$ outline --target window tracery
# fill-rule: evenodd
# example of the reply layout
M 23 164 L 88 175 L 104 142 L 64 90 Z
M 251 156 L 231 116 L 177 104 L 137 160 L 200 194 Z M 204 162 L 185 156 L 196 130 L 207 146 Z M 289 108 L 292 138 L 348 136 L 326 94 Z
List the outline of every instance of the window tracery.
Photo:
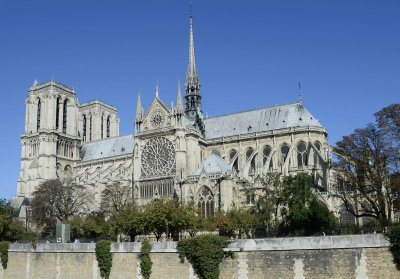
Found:
M 208 187 L 204 186 L 203 187 L 199 193 L 199 195 L 198 208 L 202 218 L 214 217 L 214 197 L 211 191 Z
M 156 137 L 147 141 L 143 149 L 141 157 L 142 168 L 142 176 L 147 177 L 160 176 L 164 176 L 169 175 L 175 172 L 175 152 L 173 144 L 167 139 L 163 137 Z
M 307 146 L 305 142 L 304 141 L 300 141 L 297 146 L 297 155 L 298 167 L 308 166 L 308 157 Z

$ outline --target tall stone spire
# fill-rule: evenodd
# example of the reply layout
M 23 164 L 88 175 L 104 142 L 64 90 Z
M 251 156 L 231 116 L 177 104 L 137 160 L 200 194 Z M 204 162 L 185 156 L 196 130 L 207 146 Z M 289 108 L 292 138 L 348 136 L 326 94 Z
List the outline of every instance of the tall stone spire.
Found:
M 195 48 L 194 44 L 193 27 L 193 19 L 191 14 L 190 16 L 190 22 L 189 49 L 189 61 L 187 73 L 187 78 L 198 78 L 197 73 L 195 57 Z
M 193 31 L 193 18 L 190 10 L 190 23 L 189 46 L 189 56 L 188 67 L 186 76 L 185 89 L 186 93 L 185 98 L 186 103 L 185 110 L 186 115 L 193 119 L 195 119 L 198 113 L 198 111 L 201 112 L 201 103 L 200 86 L 200 82 L 196 66 L 195 57 L 195 51 Z
M 178 81 L 178 87 L 176 103 L 176 109 L 177 113 L 178 113 L 182 114 L 183 112 L 182 98 L 181 93 L 180 81 Z
M 141 102 L 140 90 L 138 93 L 137 104 L 136 113 L 135 122 L 138 123 L 142 122 L 143 114 L 143 108 Z

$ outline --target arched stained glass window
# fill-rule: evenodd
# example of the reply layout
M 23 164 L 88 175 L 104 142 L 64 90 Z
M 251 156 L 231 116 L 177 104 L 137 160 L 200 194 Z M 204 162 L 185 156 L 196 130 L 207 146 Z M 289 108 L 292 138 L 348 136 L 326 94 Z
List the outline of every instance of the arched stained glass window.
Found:
M 305 142 L 304 141 L 300 141 L 297 146 L 297 155 L 298 167 L 308 166 L 308 157 L 307 146 Z
M 213 196 L 211 191 L 208 187 L 204 186 L 201 190 L 199 194 L 198 209 L 200 213 L 203 218 L 213 217 L 214 215 L 214 196 Z

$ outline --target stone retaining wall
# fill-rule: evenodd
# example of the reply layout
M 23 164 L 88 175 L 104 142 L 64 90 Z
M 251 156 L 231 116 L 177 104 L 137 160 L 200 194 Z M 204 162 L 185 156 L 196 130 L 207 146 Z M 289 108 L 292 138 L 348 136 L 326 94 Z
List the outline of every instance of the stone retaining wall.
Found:
M 227 249 L 235 251 L 235 259 L 225 259 L 220 266 L 221 273 L 219 278 L 292 278 L 296 279 L 311 278 L 353 278 L 357 279 L 376 278 L 400 278 L 400 273 L 394 265 L 391 253 L 388 249 L 389 244 L 383 235 L 373 234 L 369 235 L 359 235 L 312 237 L 282 238 L 238 240 L 230 244 Z M 7 270 L 0 270 L 0 279 L 47 279 L 101 279 L 95 256 L 95 243 L 73 243 L 71 244 L 38 244 L 35 251 L 30 244 L 14 244 L 10 245 L 8 266 Z M 152 278 L 163 278 L 184 279 L 196 277 L 189 263 L 180 263 L 176 249 L 177 242 L 154 242 L 151 255 L 153 261 Z M 141 278 L 139 263 L 140 243 L 113 243 L 111 249 L 113 256 L 113 264 L 110 279 Z

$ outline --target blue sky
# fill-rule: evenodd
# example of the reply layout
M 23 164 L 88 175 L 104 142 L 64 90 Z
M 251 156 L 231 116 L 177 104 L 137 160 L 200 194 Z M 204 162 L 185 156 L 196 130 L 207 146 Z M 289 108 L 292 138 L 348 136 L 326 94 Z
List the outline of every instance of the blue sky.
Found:
M 400 101 L 400 1 L 396 0 L 252 0 L 193 0 L 194 31 L 198 69 L 202 85 L 203 111 L 213 115 L 293 101 L 298 98 L 297 85 L 301 80 L 304 104 L 327 129 L 332 144 L 358 127 L 362 127 L 373 120 L 373 113 L 385 106 Z M 141 89 L 143 102 L 146 108 L 154 97 L 155 81 L 159 79 L 160 97 L 168 103 L 175 99 L 178 79 L 184 81 L 187 64 L 189 20 L 189 0 L 50 0 L 0 0 L 0 89 L 3 100 L 0 104 L 0 114 L 2 121 L 0 152 L 2 159 L 0 163 L 1 174 L 0 197 L 10 197 L 15 194 L 20 162 L 20 138 L 24 125 L 24 102 L 28 89 L 35 79 L 41 82 L 53 79 L 75 88 L 80 102 L 101 99 L 117 107 L 121 121 L 120 134 L 132 133 L 137 91 Z

